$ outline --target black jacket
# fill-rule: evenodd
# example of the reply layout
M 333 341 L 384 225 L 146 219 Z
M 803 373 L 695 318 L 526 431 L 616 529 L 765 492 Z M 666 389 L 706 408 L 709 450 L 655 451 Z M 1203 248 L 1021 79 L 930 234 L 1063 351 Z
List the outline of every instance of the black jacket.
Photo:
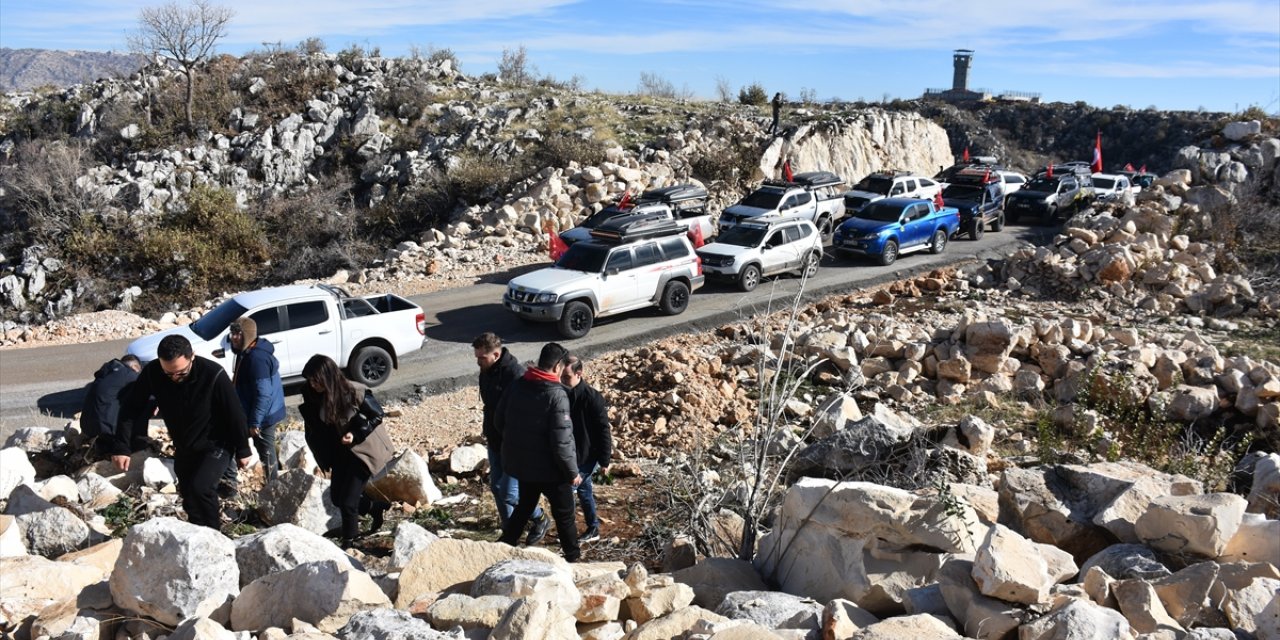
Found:
M 549 483 L 571 482 L 577 474 L 576 456 L 569 402 L 565 387 L 560 383 L 538 378 L 531 370 L 511 384 L 499 403 L 494 416 L 494 432 L 497 440 L 490 440 L 490 446 L 498 446 L 502 454 L 503 470 L 508 474 L 524 482 Z
M 382 426 L 385 413 L 373 393 L 365 387 L 357 383 L 352 383 L 362 401 L 358 406 L 348 408 L 342 421 L 345 426 L 339 429 L 320 418 L 324 397 L 305 384 L 302 392 L 303 402 L 298 408 L 303 419 L 305 439 L 315 458 L 319 468 L 325 471 L 332 469 L 342 455 L 351 455 L 361 462 L 372 475 L 378 473 L 392 457 L 393 450 L 386 428 Z M 354 439 L 351 445 L 343 445 L 340 440 L 345 433 L 351 433 Z
M 94 375 L 95 380 L 87 386 L 80 421 L 81 431 L 87 437 L 99 437 L 97 448 L 104 453 L 110 453 L 113 448 L 112 441 L 115 437 L 121 404 L 130 391 L 139 374 L 118 359 L 114 359 L 103 364 Z
M 606 468 L 611 458 L 613 444 L 610 424 L 603 396 L 584 380 L 574 387 L 568 389 L 571 416 L 576 447 L 576 459 L 580 468 L 588 466 L 593 463 Z
M 123 415 L 131 420 L 133 429 L 145 430 L 150 414 L 149 398 L 154 398 L 174 445 L 177 457 L 198 454 L 217 448 L 233 451 L 238 459 L 250 456 L 246 418 L 231 381 L 221 366 L 200 356 L 195 356 L 189 375 L 180 382 L 174 382 L 164 372 L 158 359 L 150 362 L 143 369 L 121 409 Z M 128 433 L 122 443 L 118 432 L 115 454 L 127 454 Z
M 491 447 L 495 447 L 494 425 L 494 413 L 505 391 L 513 381 L 519 378 L 525 370 L 516 358 L 504 346 L 499 360 L 487 370 L 482 370 L 479 374 L 479 389 L 483 405 L 483 429 L 482 433 Z

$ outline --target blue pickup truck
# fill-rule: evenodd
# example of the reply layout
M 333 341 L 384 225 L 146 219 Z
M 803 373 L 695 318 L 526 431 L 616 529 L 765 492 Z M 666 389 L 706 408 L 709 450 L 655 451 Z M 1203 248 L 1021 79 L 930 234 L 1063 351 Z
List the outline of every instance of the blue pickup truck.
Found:
M 959 210 L 953 207 L 936 208 L 933 201 L 907 198 L 889 198 L 871 203 L 840 225 L 833 238 L 833 248 L 839 251 L 873 257 L 882 265 L 890 265 L 902 254 L 927 249 L 935 255 L 944 251 L 950 238 L 958 232 L 960 225 Z

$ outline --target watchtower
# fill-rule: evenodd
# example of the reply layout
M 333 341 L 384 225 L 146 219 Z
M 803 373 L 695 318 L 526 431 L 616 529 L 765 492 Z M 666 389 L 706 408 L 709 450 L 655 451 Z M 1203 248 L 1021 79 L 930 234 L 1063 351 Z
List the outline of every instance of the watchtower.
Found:
M 958 49 L 954 51 L 953 60 L 954 67 L 953 84 L 952 90 L 964 92 L 968 90 L 967 84 L 968 78 L 968 74 L 972 61 L 974 50 Z

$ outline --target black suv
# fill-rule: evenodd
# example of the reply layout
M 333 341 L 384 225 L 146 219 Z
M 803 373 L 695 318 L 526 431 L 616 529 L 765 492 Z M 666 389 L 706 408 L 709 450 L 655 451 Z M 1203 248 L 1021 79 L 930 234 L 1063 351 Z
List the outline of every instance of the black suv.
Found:
M 1079 211 L 1090 206 L 1093 200 L 1093 186 L 1088 168 L 1070 165 L 1055 165 L 1040 172 L 1019 190 L 1007 196 L 1005 206 L 1007 218 L 1011 222 L 1017 222 L 1024 216 L 1034 216 L 1044 223 L 1052 223 L 1066 220 Z
M 1003 184 L 998 176 L 988 169 L 968 169 L 955 173 L 950 184 L 941 192 L 945 205 L 957 208 L 960 214 L 960 230 L 968 234 L 972 240 L 978 240 L 983 236 L 986 226 L 990 225 L 992 231 L 1001 231 L 1005 223 Z

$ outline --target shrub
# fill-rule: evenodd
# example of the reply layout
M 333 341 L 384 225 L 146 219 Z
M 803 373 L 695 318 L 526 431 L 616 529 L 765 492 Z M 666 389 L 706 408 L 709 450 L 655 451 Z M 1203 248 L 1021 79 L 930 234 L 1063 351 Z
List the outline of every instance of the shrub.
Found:
M 306 102 L 324 91 L 337 86 L 337 75 L 329 65 L 312 64 L 306 55 L 289 51 L 246 57 L 246 66 L 235 78 L 235 88 L 244 101 L 244 105 L 255 111 L 260 111 L 272 121 L 292 113 L 305 111 Z M 255 94 L 248 91 L 249 86 L 259 77 L 265 82 L 265 88 Z
M 316 37 L 309 37 L 299 42 L 296 48 L 297 53 L 304 56 L 310 56 L 324 53 L 327 49 L 327 45 L 323 39 Z
M 703 154 L 694 158 L 691 163 L 692 176 L 705 183 L 720 182 L 733 187 L 741 186 L 753 180 L 761 156 L 753 146 L 737 142 L 721 152 Z
M 266 231 L 273 255 L 265 275 L 268 282 L 274 284 L 287 283 L 307 278 L 322 277 L 342 268 L 353 268 L 374 256 L 375 249 L 359 232 L 359 219 L 347 188 L 336 179 L 330 179 L 300 194 L 265 201 L 256 213 Z
M 533 152 L 533 163 L 539 167 L 564 167 L 573 162 L 586 166 L 599 164 L 605 160 L 605 145 L 600 141 L 593 138 L 566 132 L 558 132 L 546 136 Z
M 518 86 L 527 86 L 532 84 L 538 73 L 536 67 L 528 62 L 527 50 L 523 44 L 514 49 L 504 49 L 499 62 L 497 75 L 503 83 Z
M 738 99 L 741 104 L 756 106 L 763 106 L 769 103 L 768 95 L 762 85 L 758 81 L 753 83 L 740 89 Z
M 96 213 L 105 203 L 101 197 L 82 188 L 77 181 L 93 164 L 89 150 L 84 144 L 74 141 L 50 143 L 24 142 L 18 145 L 15 156 L 21 160 L 0 170 L 0 184 L 3 188 L 4 199 L 3 214 L 10 229 L 27 229 L 25 241 L 42 243 L 54 247 L 58 246 L 80 227 L 83 219 Z

